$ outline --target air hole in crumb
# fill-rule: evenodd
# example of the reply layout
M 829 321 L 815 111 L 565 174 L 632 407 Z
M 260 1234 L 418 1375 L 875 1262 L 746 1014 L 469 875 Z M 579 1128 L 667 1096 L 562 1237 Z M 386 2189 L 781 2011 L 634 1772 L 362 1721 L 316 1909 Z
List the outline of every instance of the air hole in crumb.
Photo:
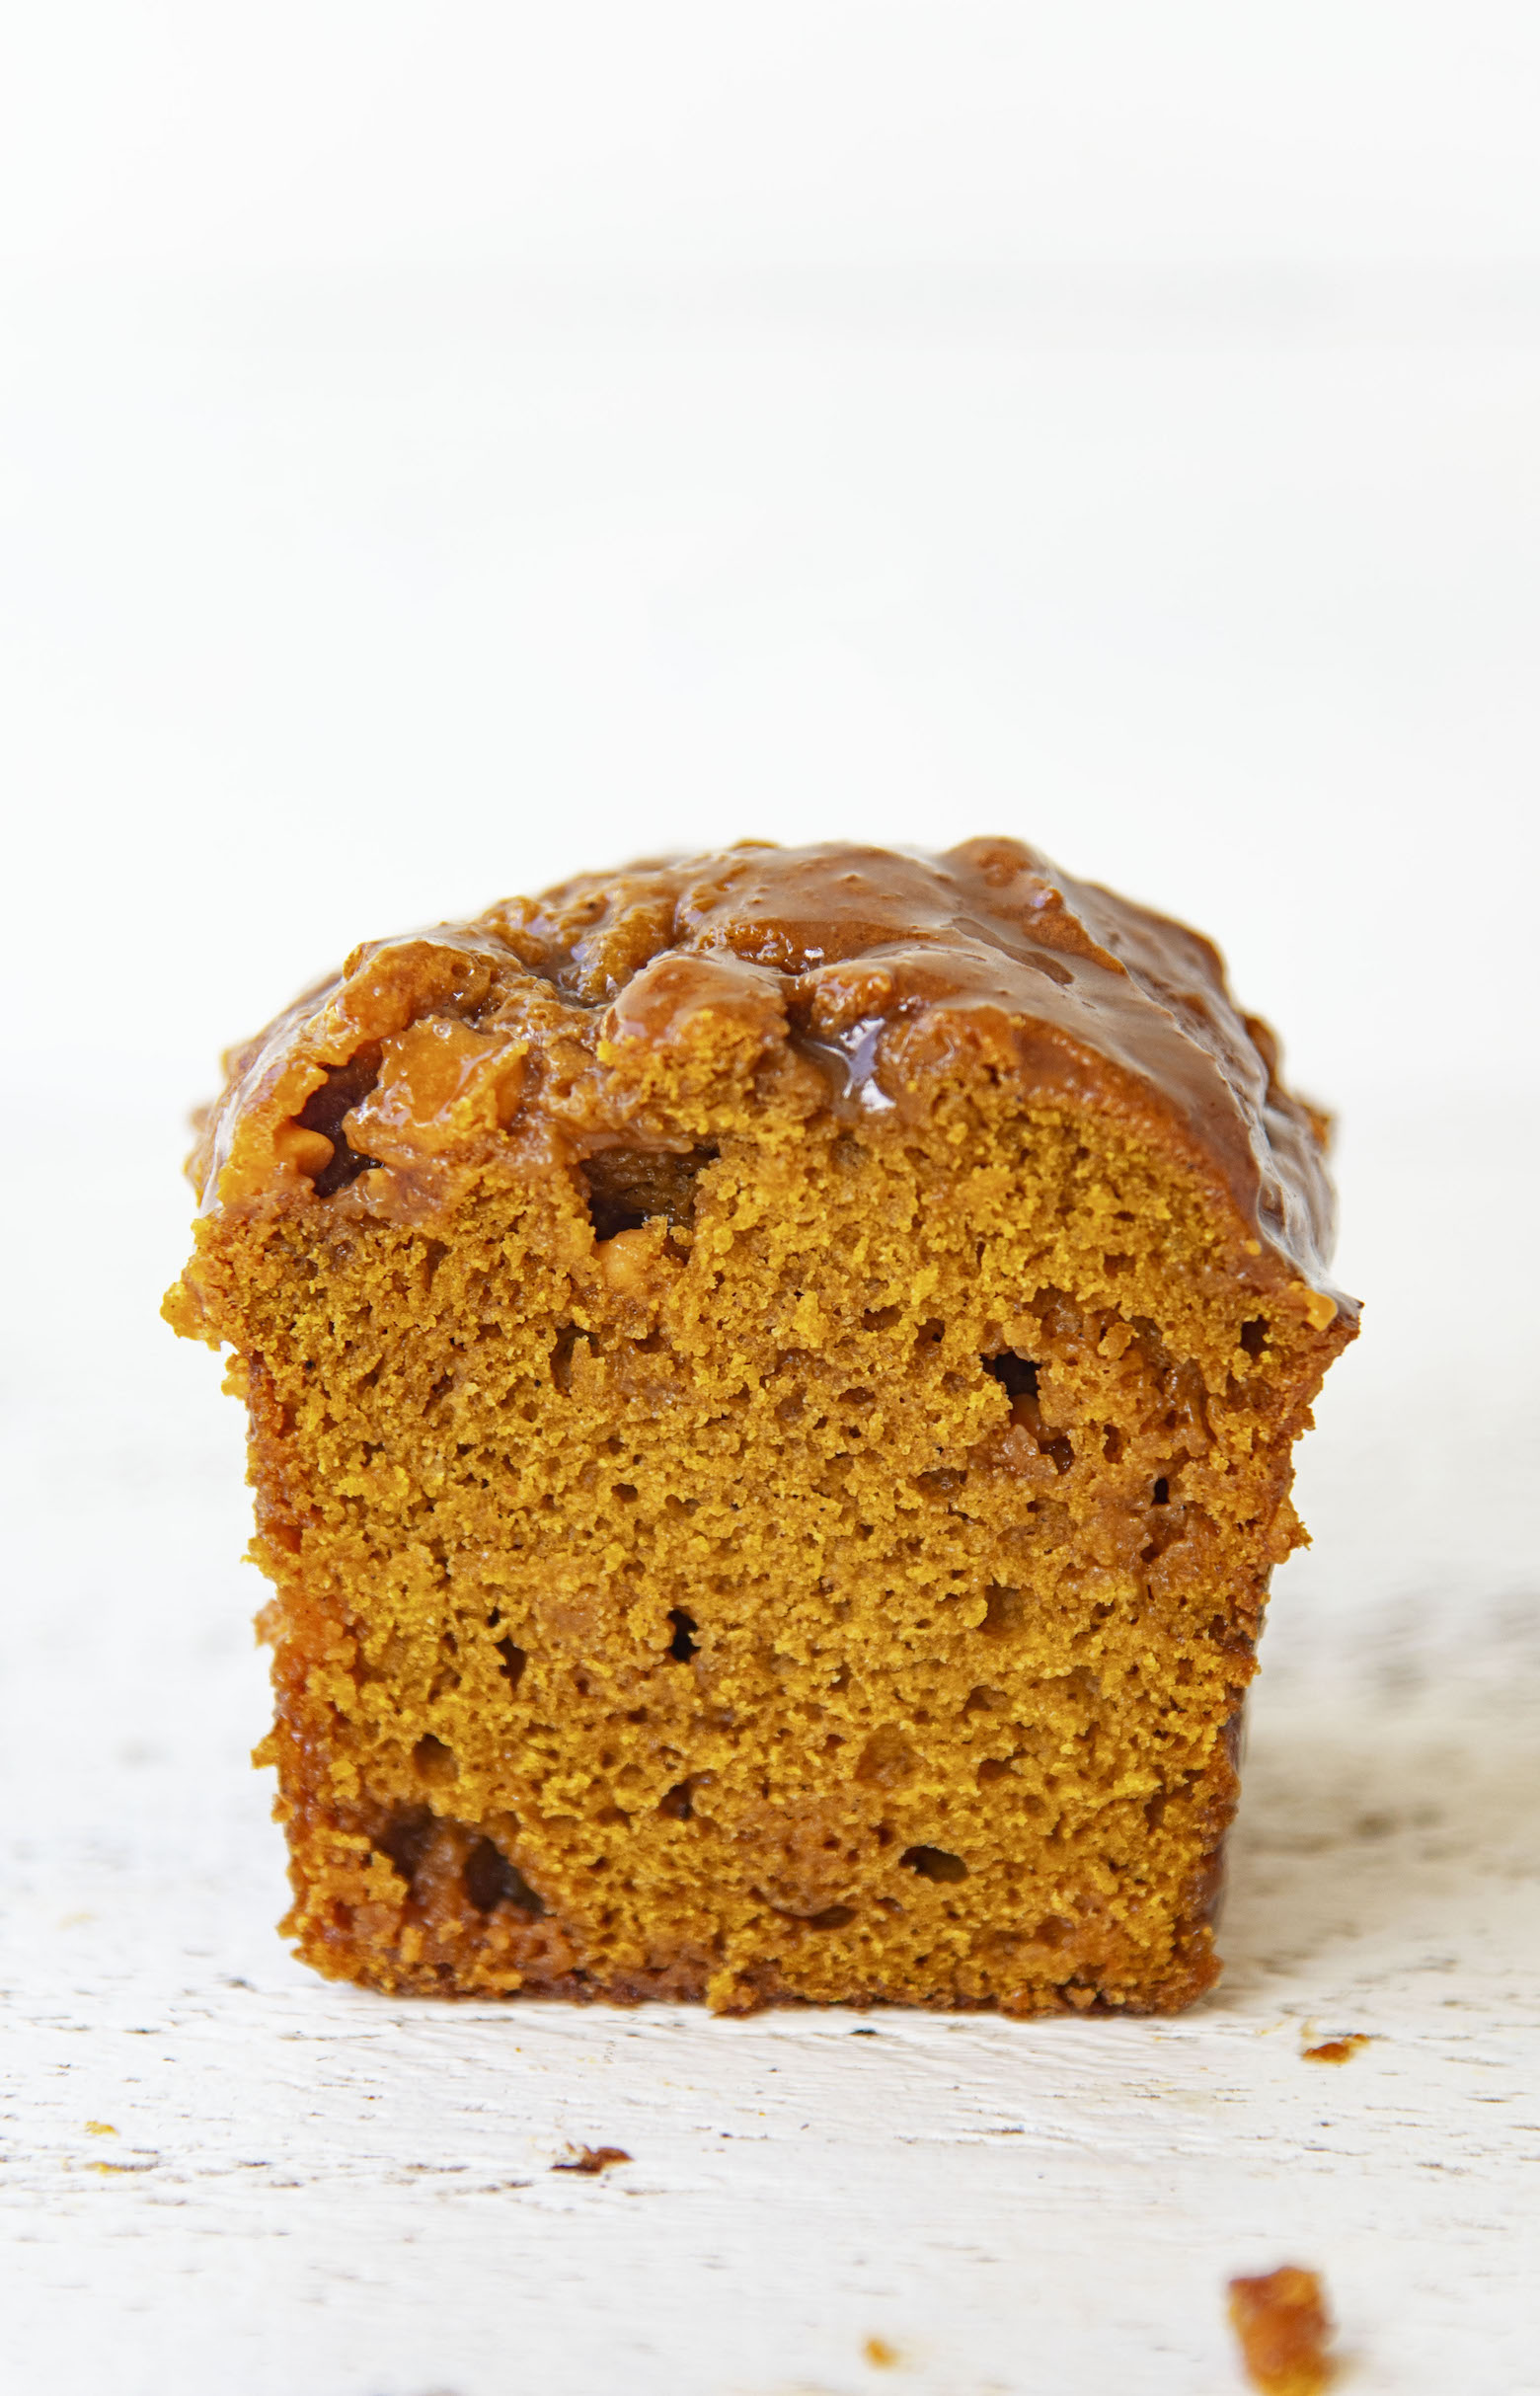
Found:
M 420 1807 L 395 1815 L 373 1841 L 376 1850 L 386 1856 L 403 1879 L 410 1885 L 424 1861 L 434 1834 L 435 1818 L 427 1807 Z
M 483 1836 L 476 1842 L 466 1860 L 463 1871 L 464 1888 L 471 1902 L 483 1914 L 490 1914 L 503 1901 L 538 1919 L 547 1911 L 543 1900 L 490 1838 Z
M 688 1779 L 672 1786 L 658 1802 L 656 1811 L 666 1817 L 681 1821 L 693 1818 L 692 1785 Z
M 333 1156 L 313 1180 L 316 1196 L 325 1198 L 346 1187 L 365 1171 L 377 1169 L 377 1161 L 350 1148 L 343 1129 L 343 1119 L 376 1086 L 382 1061 L 382 1044 L 373 1042 L 358 1050 L 345 1065 L 326 1068 L 327 1081 L 309 1097 L 295 1121 L 304 1128 L 320 1133 L 333 1142 Z
M 442 1785 L 458 1777 L 458 1766 L 452 1750 L 432 1734 L 427 1734 L 419 1739 L 413 1750 L 413 1764 L 419 1778 L 429 1785 Z
M 866 1739 L 853 1776 L 860 1784 L 886 1787 L 901 1786 L 916 1769 L 918 1758 L 909 1740 L 897 1724 L 879 1726 Z
M 671 1228 L 689 1227 L 694 1220 L 699 1173 L 719 1154 L 715 1148 L 701 1147 L 687 1154 L 620 1149 L 605 1150 L 583 1162 L 579 1169 L 587 1194 L 589 1214 L 597 1240 L 604 1241 L 620 1232 L 642 1227 L 648 1219 L 661 1216 Z
M 981 1789 L 1013 1776 L 1013 1766 L 1008 1760 L 988 1759 L 979 1764 L 975 1775 L 976 1783 Z
M 957 1855 L 933 1846 L 921 1845 L 906 1849 L 900 1859 L 901 1863 L 931 1882 L 944 1884 L 961 1882 L 968 1877 L 968 1869 L 963 1859 Z
M 986 1613 L 980 1628 L 984 1635 L 990 1637 L 1013 1636 L 1023 1627 L 1027 1608 L 1024 1594 L 1018 1587 L 991 1584 L 986 1592 Z
M 1269 1327 L 1265 1318 L 1256 1318 L 1243 1323 L 1240 1334 L 1240 1345 L 1246 1354 L 1254 1360 L 1260 1359 L 1266 1347 Z
M 855 1909 L 846 1903 L 834 1903 L 811 1916 L 804 1917 L 805 1926 L 813 1930 L 830 1930 L 844 1927 L 855 1919 Z
M 587 1335 L 572 1324 L 566 1324 L 559 1329 L 551 1353 L 550 1365 L 552 1379 L 556 1386 L 564 1395 L 571 1391 L 574 1353 L 579 1340 L 585 1340 Z
M 695 1636 L 698 1626 L 695 1620 L 681 1608 L 669 1609 L 668 1619 L 674 1628 L 668 1651 L 670 1658 L 677 1662 L 687 1662 L 696 1654 L 698 1644 Z
M 1169 1504 L 1170 1496 L 1169 1482 L 1166 1476 L 1160 1476 L 1154 1483 L 1152 1498 L 1152 1504 L 1157 1507 L 1163 1507 Z
M 1104 1455 L 1107 1461 L 1115 1464 L 1120 1461 L 1124 1451 L 1124 1437 L 1120 1429 L 1113 1425 L 1105 1426 L 1104 1444 Z
M 1039 1395 L 1040 1364 L 1010 1350 L 994 1355 L 981 1358 L 984 1370 L 999 1383 L 1013 1400 L 1023 1396 L 1035 1398 Z
M 507 1636 L 495 1643 L 500 1660 L 500 1668 L 505 1677 L 510 1689 L 516 1689 L 524 1671 L 527 1660 L 525 1653 Z
M 1062 1475 L 1069 1471 L 1073 1463 L 1073 1447 L 1067 1434 L 1059 1433 L 1041 1444 L 1041 1451 L 1053 1462 L 1056 1472 Z
M 625 1483 L 615 1483 L 613 1493 L 618 1502 L 627 1506 L 634 1505 L 638 1498 L 638 1492 L 635 1486 Z
M 886 1331 L 895 1327 L 902 1320 L 902 1309 L 895 1304 L 864 1311 L 862 1318 L 863 1329 L 869 1332 Z

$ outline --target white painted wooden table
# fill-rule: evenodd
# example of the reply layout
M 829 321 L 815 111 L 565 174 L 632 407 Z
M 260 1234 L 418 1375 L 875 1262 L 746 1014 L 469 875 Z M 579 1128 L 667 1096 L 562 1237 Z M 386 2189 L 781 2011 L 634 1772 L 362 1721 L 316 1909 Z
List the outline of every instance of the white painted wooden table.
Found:
M 179 1262 L 182 1198 L 164 1172 L 173 1109 L 148 1095 L 111 1132 L 112 1207 L 64 1108 L 34 1092 L 36 1184 L 13 1183 L 12 1259 L 108 1225 L 99 1278 L 10 1289 L 16 1360 L 6 1379 L 5 2021 L 0 2127 L 0 2345 L 7 2386 L 98 2396 L 813 2396 L 1132 2391 L 1206 2396 L 1241 2385 L 1222 2313 L 1225 2278 L 1295 2259 L 1325 2272 L 1356 2391 L 1540 2392 L 1540 1598 L 1533 1533 L 1535 1289 L 1507 1284 L 1515 1252 L 1528 1273 L 1535 1138 L 1476 1117 L 1440 1125 L 1432 1181 L 1413 1122 L 1363 1109 L 1344 1165 L 1350 1226 L 1342 1272 L 1370 1300 L 1363 1343 L 1339 1368 L 1301 1483 L 1317 1546 L 1279 1577 L 1254 1718 L 1218 1992 L 1179 2021 L 1012 2023 L 831 2013 L 718 2023 L 691 2012 L 399 2004 L 324 1985 L 290 1963 L 270 1927 L 284 1899 L 267 1783 L 244 1764 L 267 1714 L 262 1661 L 251 1650 L 236 1410 L 215 1398 L 216 1367 L 153 1323 L 158 1287 Z M 624 2146 L 634 2160 L 591 2179 L 553 2171 L 572 2141 Z M 1356 2031 L 1374 2040 L 1341 2070 L 1301 2060 L 1305 2043 Z

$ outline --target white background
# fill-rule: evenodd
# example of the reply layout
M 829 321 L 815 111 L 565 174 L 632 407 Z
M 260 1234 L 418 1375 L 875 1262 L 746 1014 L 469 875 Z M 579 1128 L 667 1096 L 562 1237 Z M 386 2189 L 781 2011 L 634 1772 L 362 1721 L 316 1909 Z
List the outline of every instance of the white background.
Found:
M 0 27 L 0 752 L 8 895 L 0 998 L 10 1279 L 5 1386 L 9 2087 L 0 2144 L 7 2305 L 34 2377 L 170 2396 L 503 2396 L 556 2383 L 584 2396 L 831 2396 L 886 2383 L 861 2342 L 888 2336 L 919 2394 L 1232 2386 L 1221 2281 L 1291 2255 L 1324 2269 L 1364 2389 L 1540 2389 L 1540 1919 L 1534 1456 L 1534 818 L 1540 734 L 1540 19 L 1519 4 L 1047 5 L 904 0 L 527 5 L 50 1 Z M 1277 1584 L 1220 1993 L 1178 2026 L 882 2023 L 858 2048 L 842 2016 L 752 2025 L 390 2007 L 310 1982 L 272 1938 L 280 1863 L 244 1751 L 263 1725 L 234 1412 L 153 1314 L 186 1241 L 180 1123 L 216 1058 L 354 942 L 631 854 L 749 835 L 945 843 L 1003 829 L 1215 933 L 1308 1087 L 1343 1111 L 1344 1279 L 1368 1299 L 1363 1343 L 1337 1370 L 1301 1479 L 1317 1545 Z M 548 2176 L 569 2135 L 632 2145 L 632 2184 Z M 1382 2034 L 1341 2074 L 1299 2063 L 1302 2023 Z

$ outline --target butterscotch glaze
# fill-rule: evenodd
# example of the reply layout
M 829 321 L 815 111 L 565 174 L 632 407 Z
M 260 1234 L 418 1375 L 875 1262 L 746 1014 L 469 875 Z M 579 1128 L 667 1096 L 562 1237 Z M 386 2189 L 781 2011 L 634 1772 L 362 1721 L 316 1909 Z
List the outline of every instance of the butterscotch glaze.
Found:
M 1019 840 L 986 837 L 933 857 L 833 843 L 795 851 L 759 844 L 578 878 L 535 898 L 502 900 L 474 921 L 365 946 L 239 1053 L 192 1168 L 205 1207 L 232 1208 L 315 1194 L 375 1212 L 423 1212 L 446 1201 L 467 1168 L 524 1170 L 543 1153 L 578 1159 L 616 1145 L 686 1152 L 709 1132 L 714 1091 L 746 1082 L 808 1116 L 826 1108 L 898 1128 L 976 1076 L 1107 1111 L 1138 1127 L 1214 1188 L 1261 1278 L 1297 1275 L 1301 1304 L 1322 1324 L 1346 1301 L 1324 1278 L 1334 1223 L 1321 1118 L 1282 1085 L 1273 1036 L 1233 1004 L 1218 952 L 1195 932 L 1062 872 Z

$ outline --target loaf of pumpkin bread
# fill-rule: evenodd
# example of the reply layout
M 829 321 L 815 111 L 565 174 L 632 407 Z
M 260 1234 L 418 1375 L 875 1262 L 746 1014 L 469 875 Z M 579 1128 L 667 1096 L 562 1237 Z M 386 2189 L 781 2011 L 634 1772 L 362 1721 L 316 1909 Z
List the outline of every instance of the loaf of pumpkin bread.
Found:
M 726 2012 L 796 2000 L 1040 2011 L 1181 2008 L 1216 1978 L 1212 1924 L 1244 1705 L 1271 1567 L 1303 1536 L 1289 1503 L 1292 1444 L 1356 1310 L 1324 1277 L 1332 1215 L 1321 1118 L 1283 1089 L 1267 1027 L 1236 1012 L 1211 945 L 1003 839 L 976 839 L 936 859 L 859 847 L 742 847 L 583 878 L 461 924 L 368 944 L 233 1059 L 192 1167 L 201 1202 L 193 1260 L 166 1303 L 176 1329 L 233 1351 L 229 1383 L 246 1401 L 277 1721 L 258 1759 L 276 1765 L 299 1952 L 325 1974 L 428 1994 L 701 1999 Z

